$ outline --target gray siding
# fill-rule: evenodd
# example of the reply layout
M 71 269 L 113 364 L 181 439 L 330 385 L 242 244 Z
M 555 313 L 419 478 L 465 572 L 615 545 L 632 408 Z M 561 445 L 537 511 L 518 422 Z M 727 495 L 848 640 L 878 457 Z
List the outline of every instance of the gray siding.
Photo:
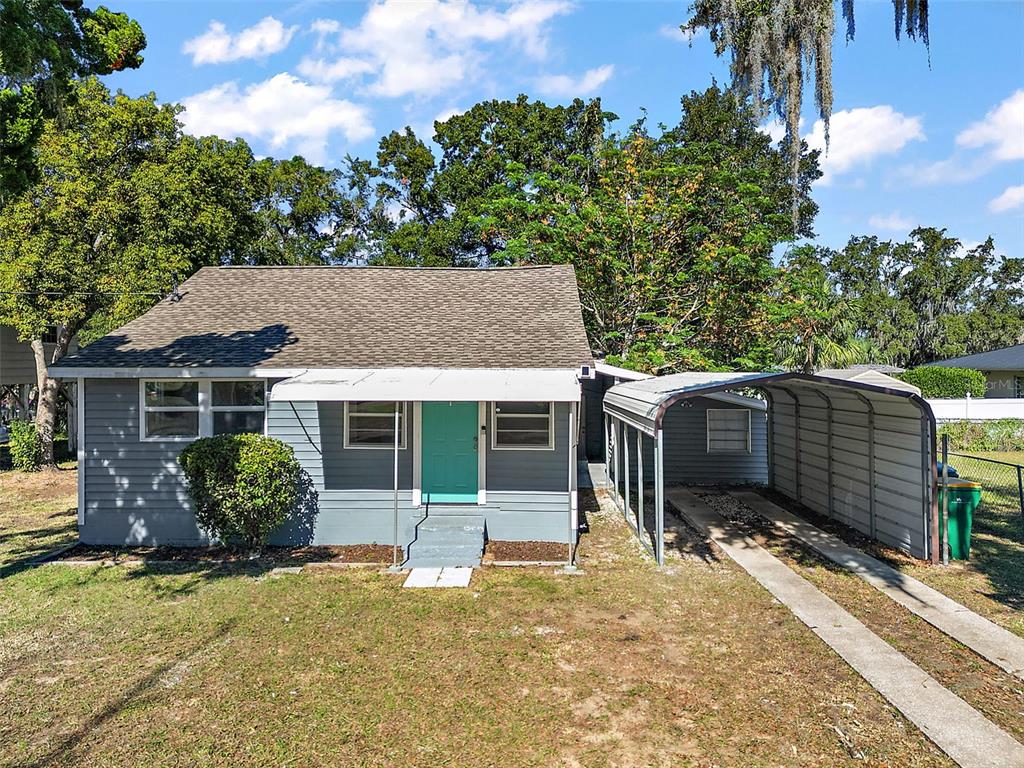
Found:
M 568 404 L 558 402 L 555 406 L 554 423 L 554 450 L 493 450 L 487 439 L 486 482 L 488 506 L 495 505 L 499 509 L 487 515 L 488 537 L 500 540 L 568 541 L 569 488 Z M 487 435 L 492 434 L 491 409 L 487 408 Z
M 1016 378 L 1024 378 L 1024 371 L 985 371 L 987 383 L 985 397 L 990 398 L 1016 398 Z
M 85 441 L 85 521 L 80 534 L 84 543 L 118 545 L 196 545 L 208 543 L 206 535 L 197 527 L 177 457 L 186 443 L 139 441 L 138 379 L 87 380 L 86 384 Z M 393 536 L 393 452 L 385 450 L 343 449 L 343 406 L 332 403 L 273 403 L 268 405 L 268 433 L 292 446 L 315 494 L 315 507 L 306 506 L 272 537 L 272 543 L 315 544 L 391 543 Z M 484 516 L 491 539 L 568 541 L 568 405 L 556 406 L 556 448 L 552 451 L 493 451 L 487 446 L 487 506 L 473 509 Z M 414 438 L 411 407 L 407 449 L 400 451 L 400 545 L 410 541 L 423 510 L 412 506 Z
M 36 374 L 34 356 L 29 343 L 20 341 L 15 330 L 9 326 L 0 325 L 0 385 L 34 384 L 36 380 Z M 55 345 L 45 343 L 44 348 L 48 362 L 53 353 Z M 69 347 L 69 354 L 77 350 L 77 345 L 73 340 Z
M 133 379 L 86 380 L 85 443 L 85 522 L 80 532 L 82 542 L 94 544 L 133 545 L 192 545 L 205 543 L 206 539 L 196 524 L 177 458 L 184 443 L 164 442 L 140 442 L 139 437 L 139 408 L 138 381 Z
M 664 466 L 666 483 L 702 485 L 768 484 L 767 421 L 765 412 L 700 397 L 684 401 L 691 405 L 676 404 L 667 411 L 663 422 Z M 750 410 L 751 452 L 707 453 L 707 409 L 725 409 Z M 645 434 L 642 439 L 644 458 L 644 481 L 648 484 L 654 482 L 654 440 Z M 635 489 L 637 477 L 637 430 L 629 427 L 630 484 Z
M 343 406 L 339 403 L 293 403 L 271 402 L 268 411 L 268 433 L 290 445 L 312 481 L 318 496 L 318 512 L 311 522 L 295 521 L 273 537 L 273 543 L 294 544 L 310 541 L 314 544 L 392 543 L 393 537 L 394 511 L 393 475 L 393 452 L 379 449 L 343 449 Z M 414 525 L 421 515 L 412 505 L 411 478 L 413 436 L 410 428 L 407 448 L 400 451 L 400 490 L 399 494 L 400 542 L 403 546 L 412 538 Z

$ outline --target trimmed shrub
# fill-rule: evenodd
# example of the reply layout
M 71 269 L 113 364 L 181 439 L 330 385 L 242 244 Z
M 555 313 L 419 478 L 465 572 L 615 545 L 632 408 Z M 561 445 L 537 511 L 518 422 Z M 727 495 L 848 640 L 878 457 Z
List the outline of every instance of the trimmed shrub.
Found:
M 923 397 L 937 399 L 953 399 L 964 398 L 969 394 L 973 397 L 985 397 L 987 383 L 984 374 L 977 370 L 962 368 L 950 368 L 934 366 L 923 366 L 900 373 L 898 378 L 920 389 Z
M 14 420 L 9 424 L 9 449 L 13 468 L 24 471 L 39 471 L 42 461 L 42 445 L 34 424 L 28 421 Z
M 985 452 L 990 451 L 1009 452 L 1024 451 L 1024 419 L 1000 419 L 981 422 L 963 421 L 947 422 L 939 425 L 938 435 L 949 434 L 950 450 L 960 452 Z
M 256 434 L 237 434 L 199 439 L 187 446 L 178 457 L 188 483 L 189 492 L 194 504 L 197 521 L 202 528 L 225 544 L 231 546 L 240 545 L 252 553 L 261 549 L 271 534 L 284 523 L 300 501 L 302 470 L 291 448 L 279 440 Z

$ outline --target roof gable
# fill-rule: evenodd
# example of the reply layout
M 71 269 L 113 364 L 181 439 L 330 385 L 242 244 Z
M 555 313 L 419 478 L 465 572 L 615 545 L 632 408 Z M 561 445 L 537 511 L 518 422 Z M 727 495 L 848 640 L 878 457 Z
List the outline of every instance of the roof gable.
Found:
M 1009 371 L 1024 370 L 1024 343 L 1011 346 L 935 362 L 930 364 L 943 367 L 958 367 L 997 371 Z
M 162 300 L 149 312 L 59 363 L 61 368 L 241 367 L 334 368 L 574 368 L 593 362 L 583 324 L 574 270 L 569 265 L 495 269 L 456 269 L 345 267 L 205 267 L 180 286 L 180 301 Z

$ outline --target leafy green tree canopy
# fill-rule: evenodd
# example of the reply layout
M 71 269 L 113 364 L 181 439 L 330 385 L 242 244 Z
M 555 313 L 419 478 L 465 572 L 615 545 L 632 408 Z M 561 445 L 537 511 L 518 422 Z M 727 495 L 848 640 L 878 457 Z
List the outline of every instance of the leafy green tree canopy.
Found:
M 49 119 L 39 140 L 36 159 L 42 179 L 0 209 L 0 324 L 12 325 L 36 350 L 40 405 L 36 421 L 45 445 L 51 443 L 57 388 L 46 374 L 47 366 L 64 355 L 74 335 L 84 343 L 139 315 L 168 292 L 175 277 L 184 278 L 203 265 L 263 263 L 306 263 L 330 258 L 343 199 L 333 186 L 334 176 L 297 158 L 288 161 L 256 160 L 246 142 L 185 136 L 177 119 L 179 106 L 158 103 L 153 94 L 138 99 L 111 93 L 95 77 L 78 81 L 62 120 Z M 50 359 L 43 359 L 42 333 L 48 326 L 59 326 L 58 342 Z
M 561 165 L 535 170 L 510 163 L 508 179 L 475 220 L 484 238 L 500 247 L 491 257 L 492 262 L 517 264 L 570 262 L 575 264 L 591 345 L 610 358 L 653 373 L 682 369 L 769 365 L 772 355 L 764 334 L 768 318 L 764 301 L 776 278 L 771 253 L 776 244 L 809 234 L 816 207 L 809 197 L 810 184 L 819 176 L 816 152 L 802 151 L 799 218 L 794 226 L 784 154 L 758 129 L 754 112 L 736 95 L 713 88 L 683 98 L 680 124 L 652 133 L 642 118 L 627 131 L 602 138 L 595 153 L 568 155 Z
M 102 75 L 142 65 L 146 40 L 140 25 L 125 14 L 113 12 L 102 5 L 91 11 L 79 0 L 4 0 L 0 5 L 0 207 L 33 182 L 36 167 L 33 161 L 35 144 L 41 134 L 43 119 L 60 115 L 67 100 L 74 91 L 73 80 L 91 75 Z
M 354 256 L 379 263 L 439 266 L 486 264 L 503 247 L 482 233 L 475 221 L 494 194 L 502 194 L 513 178 L 513 169 L 539 172 L 566 165 L 568 158 L 579 155 L 593 157 L 601 142 L 606 122 L 614 116 L 602 111 L 599 99 L 587 103 L 577 99 L 567 106 L 549 106 L 521 95 L 514 101 L 488 101 L 476 105 L 468 111 L 435 124 L 434 141 L 440 149 L 439 156 L 409 128 L 382 137 L 375 162 L 350 159 L 344 177 L 349 196 L 350 230 L 361 234 L 362 247 L 353 247 Z
M 803 257 L 822 262 L 842 293 L 857 305 L 857 331 L 871 340 L 890 362 L 906 367 L 1018 343 L 1024 338 L 1024 259 L 998 255 L 992 238 L 969 249 L 943 229 L 923 227 L 914 230 L 906 242 L 883 241 L 873 236 L 853 237 L 841 252 L 821 249 Z

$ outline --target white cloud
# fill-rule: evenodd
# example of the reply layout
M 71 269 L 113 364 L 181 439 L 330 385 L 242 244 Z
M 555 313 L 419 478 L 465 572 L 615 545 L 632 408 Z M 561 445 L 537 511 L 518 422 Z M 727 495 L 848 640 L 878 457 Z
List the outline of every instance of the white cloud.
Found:
M 237 60 L 262 58 L 280 51 L 287 47 L 298 28 L 294 26 L 286 28 L 280 21 L 271 16 L 267 16 L 254 25 L 243 30 L 236 35 L 229 33 L 224 24 L 218 21 L 211 21 L 207 32 L 185 42 L 182 49 L 184 53 L 191 55 L 193 65 L 228 62 Z
M 844 110 L 832 114 L 830 128 L 830 144 L 825 155 L 824 123 L 820 119 L 815 122 L 810 133 L 804 137 L 811 148 L 823 150 L 821 165 L 824 174 L 819 183 L 828 184 L 837 176 L 859 166 L 868 164 L 879 156 L 898 154 L 907 143 L 925 139 L 920 118 L 906 116 L 886 104 L 873 107 Z
M 281 73 L 267 80 L 240 89 L 236 82 L 227 82 L 182 100 L 185 110 L 181 118 L 187 131 L 196 135 L 214 134 L 227 138 L 239 137 L 264 139 L 275 149 L 287 147 L 302 154 L 312 162 L 325 163 L 328 138 L 335 132 L 341 132 L 349 142 L 356 142 L 370 137 L 374 132 L 366 107 L 332 97 L 328 86 L 307 84 L 288 73 Z
M 323 58 L 304 57 L 296 67 L 301 75 L 319 82 L 334 82 L 373 72 L 375 68 L 372 63 L 358 58 L 342 57 L 329 61 Z
M 998 196 L 990 201 L 988 207 L 991 212 L 996 213 L 1001 213 L 1019 208 L 1024 206 L 1024 185 L 1009 186 Z
M 688 30 L 685 31 L 678 25 L 665 24 L 659 28 L 659 35 L 668 39 L 678 42 L 689 43 L 702 35 L 704 29 L 698 29 L 694 31 Z
M 955 138 L 958 146 L 973 148 L 989 147 L 992 159 L 998 161 L 1010 161 L 1024 159 L 1024 90 L 1018 90 L 995 108 L 989 111 L 983 119 L 970 125 Z
M 898 211 L 888 214 L 877 214 L 870 217 L 868 223 L 873 229 L 898 232 L 908 232 L 914 227 L 915 221 L 903 215 Z
M 304 61 L 304 71 L 325 81 L 358 75 L 369 76 L 367 92 L 384 97 L 397 97 L 413 94 L 423 96 L 437 95 L 468 79 L 478 76 L 485 55 L 480 44 L 503 42 L 506 56 L 511 43 L 534 59 L 544 59 L 548 50 L 548 23 L 555 17 L 569 12 L 573 6 L 566 0 L 521 0 L 509 6 L 479 6 L 463 0 L 425 0 L 413 3 L 396 0 L 379 0 L 372 3 L 356 27 L 337 29 L 333 46 L 324 45 L 325 53 L 318 61 Z M 330 32 L 329 20 L 318 20 L 312 30 L 322 35 Z
M 770 121 L 759 126 L 759 130 L 769 136 L 773 142 L 777 143 L 786 137 L 786 124 L 777 118 L 775 118 Z M 806 122 L 801 116 L 798 126 L 798 131 L 802 131 Z
M 573 77 L 569 75 L 544 75 L 537 79 L 536 86 L 543 93 L 547 95 L 565 98 L 589 95 L 598 89 L 614 75 L 614 66 L 609 64 L 587 70 L 580 77 Z

